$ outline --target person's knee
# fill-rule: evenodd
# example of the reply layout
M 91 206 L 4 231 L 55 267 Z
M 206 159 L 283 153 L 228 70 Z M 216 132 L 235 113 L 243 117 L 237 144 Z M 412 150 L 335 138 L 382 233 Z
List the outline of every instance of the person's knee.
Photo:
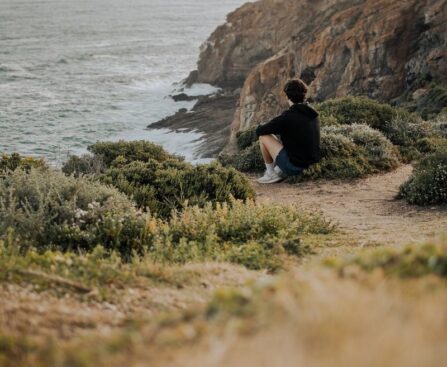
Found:
M 273 138 L 273 136 L 271 135 L 262 135 L 260 136 L 259 137 L 259 141 L 262 142 L 268 142 L 272 140 Z

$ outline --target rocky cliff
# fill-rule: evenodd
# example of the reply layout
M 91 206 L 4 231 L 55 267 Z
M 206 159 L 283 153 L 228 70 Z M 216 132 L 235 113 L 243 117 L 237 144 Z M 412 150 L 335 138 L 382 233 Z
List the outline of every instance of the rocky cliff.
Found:
M 447 83 L 447 0 L 260 0 L 243 6 L 229 15 L 225 24 L 219 27 L 202 46 L 197 70 L 189 75 L 188 82 L 204 82 L 219 86 L 240 96 L 231 124 L 233 137 L 235 132 L 268 119 L 286 107 L 286 101 L 280 90 L 285 81 L 292 77 L 300 77 L 310 84 L 312 98 L 317 101 L 349 94 L 366 95 L 382 101 L 408 101 L 413 96 L 422 97 L 430 83 Z

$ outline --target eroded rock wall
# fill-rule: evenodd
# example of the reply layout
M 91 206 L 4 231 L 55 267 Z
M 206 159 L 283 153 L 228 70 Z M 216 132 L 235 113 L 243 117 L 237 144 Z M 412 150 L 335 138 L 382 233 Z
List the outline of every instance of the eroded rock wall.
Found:
M 447 0 L 261 0 L 243 6 L 228 16 L 227 23 L 219 27 L 202 47 L 197 72 L 191 75 L 191 80 L 209 83 L 232 89 L 241 87 L 239 103 L 232 122 L 232 137 L 237 131 L 267 120 L 285 108 L 286 101 L 281 89 L 286 80 L 295 76 L 303 77 L 310 85 L 312 98 L 317 101 L 349 94 L 367 95 L 376 99 L 389 102 L 407 96 L 431 82 L 447 82 Z

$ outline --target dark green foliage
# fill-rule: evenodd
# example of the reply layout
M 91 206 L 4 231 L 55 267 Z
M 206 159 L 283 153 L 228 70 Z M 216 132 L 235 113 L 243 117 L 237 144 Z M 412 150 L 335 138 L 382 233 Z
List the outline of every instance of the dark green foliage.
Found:
M 324 111 L 320 111 L 319 114 L 320 125 L 323 126 L 336 126 L 340 125 L 336 117 Z
M 149 210 L 163 217 L 168 217 L 172 210 L 180 210 L 185 204 L 202 206 L 209 201 L 214 203 L 227 201 L 231 198 L 242 199 L 252 198 L 254 193 L 246 178 L 234 169 L 226 168 L 217 163 L 196 166 L 185 162 L 177 156 L 169 154 L 160 147 L 149 142 L 140 141 L 128 142 L 99 142 L 88 148 L 94 156 L 71 157 L 69 161 L 64 165 L 63 170 L 66 174 L 94 174 L 96 178 L 107 184 L 115 186 L 122 192 L 134 199 L 138 207 Z
M 432 124 L 433 129 L 437 135 L 445 139 L 447 139 L 447 113 L 446 116 L 439 116 L 437 120 L 433 121 Z
M 303 175 L 297 177 L 298 180 L 324 178 L 332 179 L 337 178 L 357 178 L 369 173 L 370 169 L 364 150 L 347 137 L 340 134 L 331 133 L 327 134 L 323 133 L 321 137 L 322 149 L 322 158 L 320 162 L 310 167 L 304 171 Z
M 334 125 L 322 127 L 321 142 L 322 160 L 305 171 L 303 175 L 297 178 L 292 178 L 288 181 L 321 178 L 354 178 L 361 177 L 367 174 L 390 170 L 397 167 L 399 163 L 399 155 L 396 148 L 379 132 L 363 124 L 353 124 L 351 125 Z M 258 172 L 264 170 L 265 166 L 261 155 L 258 141 L 224 162 L 243 172 Z
M 75 176 L 84 175 L 97 175 L 104 171 L 106 167 L 100 156 L 95 156 L 86 154 L 79 157 L 74 155 L 70 156 L 66 163 L 62 166 L 62 172 L 68 175 L 74 174 Z
M 334 99 L 323 102 L 315 106 L 318 112 L 324 115 L 334 116 L 338 123 L 343 124 L 364 123 L 375 129 L 382 131 L 386 134 L 388 125 L 397 115 L 401 116 L 410 123 L 416 123 L 420 122 L 420 118 L 403 109 L 395 108 L 387 104 L 383 104 L 366 97 L 343 97 L 345 98 Z
M 106 249 L 119 251 L 125 258 L 130 258 L 133 251 L 142 251 L 141 238 L 144 234 L 145 221 L 126 197 L 115 189 L 81 178 L 68 177 L 59 172 L 48 170 L 44 171 L 32 169 L 29 173 L 17 170 L 0 181 L 0 234 L 6 235 L 8 227 L 12 229 L 20 239 L 20 243 L 23 249 L 34 247 L 40 250 L 50 248 L 55 248 L 63 251 L 72 250 L 90 250 L 100 244 Z
M 417 108 L 422 117 L 426 119 L 429 119 L 434 117 L 445 109 L 447 108 L 447 85 L 438 84 L 430 85 L 428 92 L 417 101 Z
M 387 104 L 383 104 L 365 97 L 344 97 L 346 98 L 335 99 L 326 101 L 317 105 L 316 108 L 322 115 L 331 116 L 340 124 L 366 124 L 373 128 L 382 132 L 393 144 L 405 146 L 412 143 L 417 138 L 418 130 L 418 125 L 423 122 L 418 116 L 403 109 L 393 107 Z M 407 139 L 407 134 L 411 135 L 411 139 Z
M 321 140 L 322 152 L 322 160 L 318 163 L 308 168 L 299 179 L 312 178 L 354 178 L 361 177 L 367 174 L 388 171 L 397 167 L 399 163 L 399 156 L 394 146 L 379 132 L 365 125 L 359 124 L 355 124 L 348 126 L 340 126 L 324 127 L 322 130 Z
M 430 155 L 423 158 L 416 166 L 413 174 L 407 182 L 400 187 L 400 196 L 404 198 L 411 204 L 423 205 L 427 205 L 447 203 L 447 148 L 443 147 L 438 151 Z
M 419 159 L 424 155 L 432 152 L 445 144 L 443 139 L 447 138 L 447 127 L 441 114 L 436 121 L 425 122 L 419 117 L 401 108 L 397 108 L 363 97 L 348 97 L 325 101 L 315 106 L 320 114 L 322 130 L 322 159 L 320 163 L 312 166 L 300 177 L 288 179 L 290 182 L 307 178 L 352 178 L 361 177 L 367 174 L 390 170 L 397 167 L 400 161 L 409 162 Z M 238 145 L 241 151 L 233 156 L 221 157 L 222 164 L 234 167 L 242 172 L 259 172 L 264 170 L 264 165 L 260 152 L 258 143 L 254 134 L 255 128 L 251 128 L 238 134 Z
M 228 201 L 231 197 L 242 199 L 252 198 L 254 194 L 245 177 L 235 170 L 223 167 L 219 164 L 202 165 L 196 166 L 175 160 L 167 160 L 161 163 L 153 160 L 146 162 L 137 161 L 129 164 L 114 166 L 107 170 L 102 177 L 102 181 L 114 185 L 121 191 L 132 197 L 140 208 L 147 208 L 152 212 L 164 217 L 170 216 L 172 210 L 182 209 L 186 204 L 203 206 L 209 201 L 214 203 Z
M 38 159 L 31 157 L 24 157 L 17 153 L 14 153 L 10 155 L 4 153 L 0 158 L 0 174 L 4 174 L 4 173 L 16 170 L 18 167 L 28 172 L 32 168 L 45 168 L 47 167 L 43 159 Z
M 323 139 L 325 144 L 322 144 L 323 156 L 336 159 L 337 153 L 329 150 L 332 149 L 329 136 L 340 135 L 346 137 L 362 150 L 368 164 L 369 173 L 376 171 L 387 171 L 396 168 L 399 164 L 399 156 L 397 150 L 387 138 L 380 132 L 371 128 L 366 125 L 358 124 L 351 125 L 327 127 L 322 130 Z
M 287 254 L 300 257 L 306 255 L 310 250 L 301 240 L 301 236 L 308 234 L 329 234 L 335 227 L 317 214 L 309 214 L 291 208 L 234 200 L 228 193 L 227 189 L 221 185 L 223 179 L 227 179 L 236 191 L 236 182 L 231 177 L 234 170 L 224 169 L 224 175 L 220 174 L 221 165 L 206 166 L 192 167 L 193 171 L 174 170 L 165 175 L 156 173 L 156 180 L 162 179 L 161 186 L 166 186 L 164 193 L 170 194 L 169 190 L 177 190 L 176 181 L 194 183 L 194 177 L 203 176 L 208 178 L 200 180 L 204 189 L 210 187 L 210 192 L 202 191 L 203 197 L 196 198 L 200 206 L 187 206 L 183 210 L 174 212 L 169 219 L 162 219 L 136 210 L 133 204 L 126 196 L 115 189 L 83 177 L 66 176 L 60 172 L 49 170 L 45 171 L 33 169 L 29 172 L 16 170 L 0 181 L 0 261 L 5 248 L 18 254 L 25 254 L 32 263 L 38 258 L 34 253 L 42 254 L 48 250 L 75 253 L 82 252 L 87 254 L 93 251 L 105 258 L 114 253 L 119 254 L 124 261 L 130 261 L 134 255 L 142 255 L 155 262 L 181 263 L 210 260 L 217 261 L 230 261 L 255 269 L 265 268 L 274 271 L 282 264 L 281 256 Z M 150 171 L 144 169 L 149 162 L 133 162 L 135 170 L 128 175 L 137 175 L 140 167 L 142 174 L 138 180 L 150 178 Z M 157 198 L 161 191 L 155 186 L 150 186 L 156 205 L 161 205 Z M 161 211 L 171 209 L 171 198 L 166 197 L 167 206 L 156 208 Z M 178 173 L 184 173 L 190 177 L 175 178 Z M 209 201 L 210 194 L 223 196 Z M 48 255 L 40 256 L 41 261 L 45 261 Z M 245 190 L 246 186 L 242 182 L 240 190 Z M 163 166 L 161 170 L 170 168 Z M 176 196 L 172 200 L 180 200 Z
M 409 246 L 402 250 L 399 249 L 387 248 L 371 251 L 342 260 L 327 260 L 327 265 L 334 267 L 339 270 L 342 275 L 348 267 L 357 266 L 366 271 L 370 272 L 378 269 L 382 269 L 386 275 L 396 276 L 404 278 L 410 278 L 419 277 L 432 274 L 442 277 L 447 277 L 447 247 L 445 242 L 438 244 L 417 245 Z
M 248 147 L 243 150 L 232 158 L 230 165 L 240 171 L 245 172 L 260 172 L 264 170 L 265 166 L 260 149 L 259 141 Z
M 162 162 L 168 159 L 175 159 L 180 160 L 180 157 L 168 153 L 160 146 L 148 141 L 121 141 L 115 142 L 98 142 L 90 146 L 88 150 L 96 156 L 100 156 L 106 167 L 110 166 L 115 160 L 119 157 L 126 162 L 141 161 L 146 162 L 149 160 L 154 160 L 158 162 Z
M 253 127 L 246 130 L 240 131 L 238 132 L 236 137 L 237 143 L 239 149 L 242 150 L 249 147 L 250 146 L 258 140 L 258 138 L 256 134 L 256 127 Z

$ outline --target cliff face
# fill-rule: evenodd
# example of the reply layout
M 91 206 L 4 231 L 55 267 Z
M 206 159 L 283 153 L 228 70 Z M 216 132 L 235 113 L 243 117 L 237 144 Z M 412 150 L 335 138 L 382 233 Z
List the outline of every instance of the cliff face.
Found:
M 197 71 L 190 76 L 190 82 L 196 81 L 209 83 L 232 89 L 241 88 L 240 99 L 232 124 L 232 137 L 237 130 L 265 121 L 286 107 L 285 97 L 281 92 L 282 85 L 291 77 L 300 77 L 310 84 L 312 99 L 319 100 L 351 94 L 360 94 L 384 101 L 389 101 L 405 97 L 433 81 L 447 83 L 447 0 L 261 0 L 243 6 L 228 16 L 227 23 L 219 27 L 202 47 Z

